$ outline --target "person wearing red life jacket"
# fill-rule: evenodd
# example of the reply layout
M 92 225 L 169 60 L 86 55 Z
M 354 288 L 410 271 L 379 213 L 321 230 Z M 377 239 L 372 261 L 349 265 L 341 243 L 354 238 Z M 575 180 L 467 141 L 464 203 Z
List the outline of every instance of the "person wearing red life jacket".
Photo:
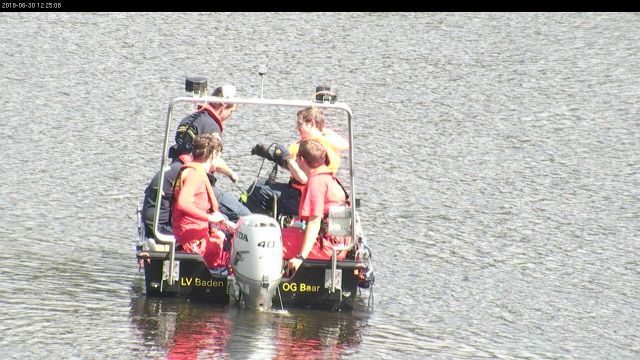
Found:
M 307 181 L 307 176 L 297 164 L 295 160 L 301 140 L 315 139 L 325 147 L 327 159 L 327 166 L 332 173 L 336 174 L 340 164 L 340 152 L 349 148 L 349 142 L 333 131 L 325 127 L 325 116 L 321 110 L 310 106 L 297 111 L 296 128 L 300 136 L 300 140 L 291 144 L 287 147 L 277 144 L 272 151 L 265 144 L 258 144 L 252 149 L 252 153 L 276 162 L 291 173 L 291 180 L 287 183 L 272 182 L 256 184 L 266 191 L 256 191 L 254 198 L 250 198 L 246 205 L 251 211 L 264 213 L 268 209 L 264 205 L 273 202 L 262 198 L 269 192 L 276 192 L 278 196 L 278 213 L 286 215 L 296 215 L 298 210 L 302 188 Z
M 321 143 L 313 138 L 301 141 L 296 159 L 297 164 L 304 172 L 307 178 L 306 184 L 302 191 L 298 214 L 301 220 L 307 224 L 304 229 L 290 227 L 282 229 L 284 253 L 284 259 L 288 261 L 287 267 L 296 270 L 305 259 L 314 259 L 327 260 L 331 258 L 333 247 L 342 244 L 343 239 L 339 240 L 323 234 L 321 230 L 322 222 L 327 215 L 331 206 L 348 204 L 347 193 L 327 164 L 327 151 Z M 338 252 L 338 260 L 346 258 L 346 251 Z
M 219 211 L 218 204 L 207 176 L 208 169 L 216 166 L 222 150 L 222 144 L 218 136 L 211 134 L 205 134 L 194 137 L 192 155 L 193 161 L 183 165 L 174 185 L 173 202 L 171 208 L 172 231 L 176 239 L 176 248 L 182 251 L 201 254 L 209 268 L 222 267 L 226 265 L 227 252 L 223 251 L 225 238 L 224 233 L 209 226 L 213 224 L 224 230 L 233 229 L 236 225 L 227 220 Z

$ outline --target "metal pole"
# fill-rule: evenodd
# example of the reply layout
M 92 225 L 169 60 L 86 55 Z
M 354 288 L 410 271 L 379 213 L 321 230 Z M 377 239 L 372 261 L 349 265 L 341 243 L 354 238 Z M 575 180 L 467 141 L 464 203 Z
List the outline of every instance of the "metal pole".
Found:
M 263 98 L 263 83 L 264 75 L 266 75 L 267 71 L 266 65 L 260 65 L 258 69 L 258 74 L 260 75 L 261 79 L 261 88 L 260 97 Z

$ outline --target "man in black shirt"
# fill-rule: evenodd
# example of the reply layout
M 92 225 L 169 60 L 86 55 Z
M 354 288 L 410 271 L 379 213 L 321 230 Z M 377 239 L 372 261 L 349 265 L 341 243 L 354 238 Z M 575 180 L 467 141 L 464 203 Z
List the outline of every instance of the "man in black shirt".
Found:
M 171 234 L 171 221 L 169 212 L 172 196 L 173 184 L 183 163 L 189 162 L 194 136 L 201 134 L 214 133 L 222 136 L 225 121 L 230 117 L 237 108 L 236 104 L 207 103 L 200 106 L 197 111 L 182 119 L 176 131 L 175 143 L 169 150 L 169 156 L 172 160 L 170 168 L 165 174 L 162 187 L 163 195 L 161 199 L 161 206 L 159 220 L 159 230 L 164 233 Z M 212 174 L 208 174 L 215 195 L 220 206 L 220 211 L 232 221 L 236 221 L 239 217 L 252 213 L 233 194 L 226 192 L 215 186 L 217 180 Z M 145 190 L 145 196 L 143 206 L 143 217 L 146 227 L 147 236 L 151 236 L 159 176 L 159 171 L 151 181 Z M 234 85 L 223 85 L 218 87 L 213 91 L 212 96 L 227 98 L 235 97 L 236 89 Z M 227 176 L 235 183 L 238 179 L 237 174 L 221 159 L 216 164 L 216 171 Z

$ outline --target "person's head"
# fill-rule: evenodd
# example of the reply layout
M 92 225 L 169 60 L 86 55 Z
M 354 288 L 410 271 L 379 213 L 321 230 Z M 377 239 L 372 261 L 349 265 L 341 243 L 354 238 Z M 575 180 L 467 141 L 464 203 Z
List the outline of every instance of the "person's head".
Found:
M 311 139 L 307 139 L 300 142 L 299 148 L 296 159 L 301 168 L 304 170 L 314 169 L 322 165 L 326 165 L 327 159 L 327 154 L 326 150 L 323 145 L 319 142 L 315 140 Z
M 209 104 L 215 111 L 220 120 L 223 121 L 230 117 L 237 108 L 237 104 L 211 103 Z M 235 86 L 227 84 L 216 87 L 210 96 L 225 98 L 231 98 L 236 96 L 237 91 Z
M 296 127 L 302 139 L 304 139 L 311 136 L 315 133 L 323 130 L 325 120 L 324 115 L 320 109 L 310 106 L 297 111 Z
M 194 161 L 201 162 L 205 162 L 214 159 L 221 155 L 222 149 L 222 142 L 218 134 L 213 133 L 211 134 L 206 134 L 198 135 L 194 138 L 193 143 L 192 158 L 193 156 Z

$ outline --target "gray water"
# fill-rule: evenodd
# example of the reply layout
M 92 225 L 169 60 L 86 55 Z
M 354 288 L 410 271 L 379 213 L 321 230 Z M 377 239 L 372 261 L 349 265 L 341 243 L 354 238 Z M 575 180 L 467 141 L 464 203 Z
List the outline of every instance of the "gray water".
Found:
M 0 165 L 0 349 L 2 358 L 232 358 L 262 358 L 631 359 L 640 357 L 640 245 L 640 17 L 636 14 L 256 14 L 125 14 L 4 13 L 0 15 L 0 140 L 3 161 Z M 169 100 L 184 95 L 184 76 L 207 76 L 211 84 L 234 83 L 243 97 L 259 96 L 260 84 L 257 67 L 266 63 L 265 97 L 306 99 L 320 83 L 339 86 L 339 99 L 352 107 L 355 123 L 356 188 L 362 200 L 361 212 L 377 268 L 373 309 L 338 313 L 294 309 L 287 313 L 259 313 L 170 299 L 146 299 L 134 255 L 135 208 L 149 179 L 158 170 L 163 128 Z M 260 161 L 248 153 L 260 141 L 290 142 L 296 137 L 294 108 L 268 112 L 245 105 L 226 123 L 224 156 L 240 175 L 243 188 L 255 178 Z M 234 192 L 228 179 L 219 184 Z

